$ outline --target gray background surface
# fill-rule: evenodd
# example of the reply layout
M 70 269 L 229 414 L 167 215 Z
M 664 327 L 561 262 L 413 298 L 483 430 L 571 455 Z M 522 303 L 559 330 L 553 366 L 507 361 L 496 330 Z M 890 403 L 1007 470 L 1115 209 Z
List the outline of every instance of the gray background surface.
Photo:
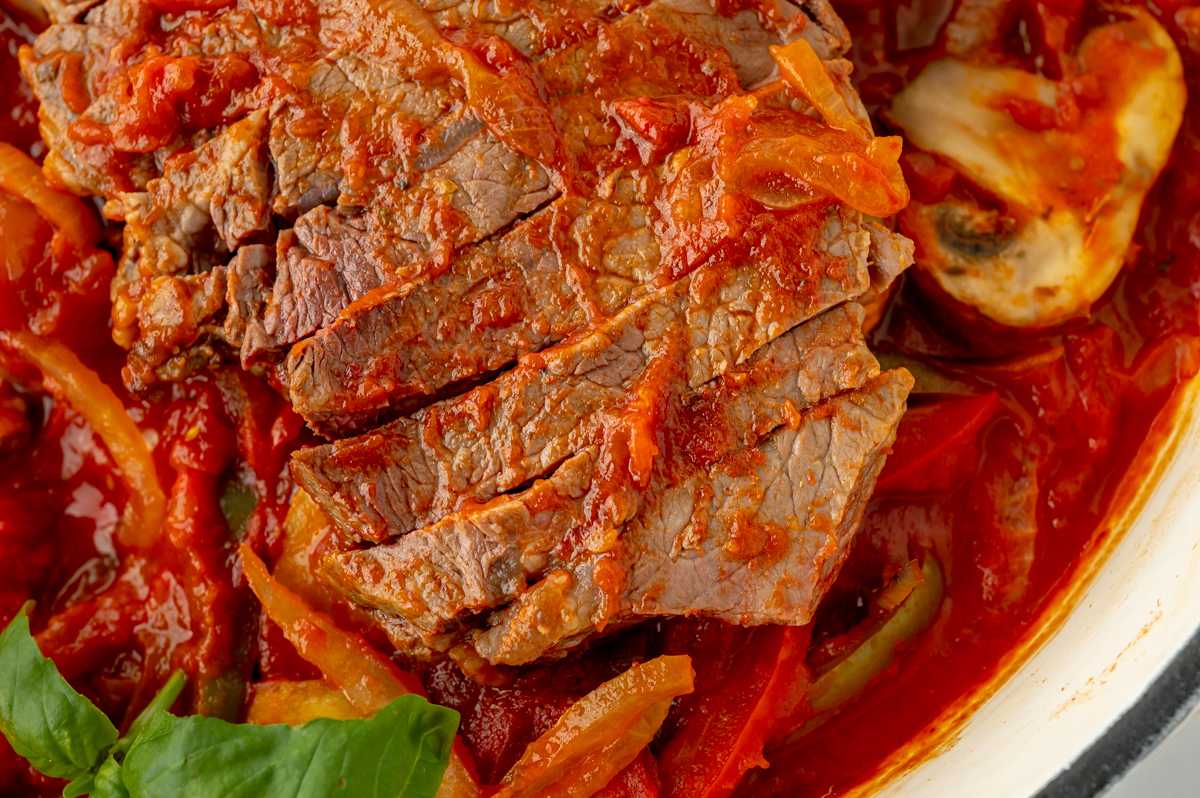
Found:
M 1200 798 L 1200 708 L 1196 709 L 1184 723 L 1169 736 L 1144 760 L 1132 769 L 1129 774 L 1110 791 L 1103 798 Z

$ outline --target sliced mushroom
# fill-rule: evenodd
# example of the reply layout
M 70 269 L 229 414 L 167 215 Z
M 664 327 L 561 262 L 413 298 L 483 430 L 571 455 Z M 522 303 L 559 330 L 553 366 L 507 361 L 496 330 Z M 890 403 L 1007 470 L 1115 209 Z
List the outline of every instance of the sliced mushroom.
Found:
M 1061 83 L 1013 68 L 982 67 L 949 57 L 930 64 L 895 100 L 887 116 L 918 147 L 950 162 L 966 179 L 999 202 L 991 208 L 959 191 L 934 204 L 912 203 L 901 217 L 902 230 L 918 243 L 917 265 L 932 275 L 949 294 L 1002 324 L 1024 327 L 1048 326 L 1085 313 L 1113 281 L 1126 257 L 1144 198 L 1165 164 L 1182 119 L 1186 92 L 1179 55 L 1165 30 L 1144 11 L 1128 11 L 1129 18 L 1094 29 L 1085 38 Z

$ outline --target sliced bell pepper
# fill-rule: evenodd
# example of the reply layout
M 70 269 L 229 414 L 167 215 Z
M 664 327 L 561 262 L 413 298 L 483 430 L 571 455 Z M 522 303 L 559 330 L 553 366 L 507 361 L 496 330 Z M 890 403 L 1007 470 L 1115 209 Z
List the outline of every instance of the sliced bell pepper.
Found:
M 369 613 L 350 602 L 317 576 L 320 557 L 329 547 L 328 542 L 332 535 L 332 525 L 326 513 L 304 489 L 297 489 L 293 496 L 284 519 L 280 554 L 275 562 L 272 574 L 280 583 L 300 596 L 307 606 L 329 614 L 339 621 L 348 621 L 351 628 L 370 628 L 372 622 Z
M 766 626 L 757 628 L 739 651 L 720 686 L 703 696 L 687 723 L 672 737 L 659 758 L 664 797 L 673 798 L 721 798 L 730 794 L 751 767 L 766 767 L 763 750 L 780 717 L 789 715 L 800 699 L 810 677 L 804 663 L 811 627 Z
M 250 587 L 262 604 L 266 615 L 278 625 L 303 658 L 315 665 L 330 682 L 340 688 L 359 712 L 365 715 L 374 713 L 402 695 L 410 693 L 423 694 L 423 687 L 414 675 L 403 672 L 359 635 L 338 628 L 330 617 L 309 607 L 299 596 L 286 588 L 270 575 L 264 563 L 246 545 L 239 548 L 245 574 Z
M 988 394 L 948 398 L 908 410 L 901 422 L 892 451 L 876 484 L 874 497 L 910 497 L 948 491 L 965 481 L 977 469 L 977 440 L 980 432 L 1001 408 L 998 395 L 992 392 Z
M 650 741 L 665 719 L 674 698 L 691 692 L 694 687 L 694 673 L 688 656 L 662 656 L 631 668 L 576 701 L 548 731 L 528 746 L 524 755 L 505 776 L 497 798 L 545 798 L 552 796 L 583 798 L 594 795 L 636 758 Z
M 806 662 L 815 679 L 819 679 L 848 657 L 892 618 L 897 607 L 901 606 L 916 587 L 924 581 L 924 576 L 917 561 L 913 560 L 896 571 L 870 599 L 867 616 L 846 632 L 825 639 L 818 645 L 810 646 Z
M 39 215 L 69 239 L 78 251 L 82 251 L 94 245 L 99 240 L 100 227 L 94 211 L 77 196 L 51 187 L 45 179 L 41 166 L 27 155 L 8 143 L 0 142 L 0 189 L 22 198 L 31 203 L 37 210 Z
M 660 781 L 657 760 L 647 747 L 636 757 L 634 761 L 609 782 L 607 786 L 595 794 L 595 798 L 660 798 Z
M 880 674 L 893 664 L 898 647 L 929 627 L 939 612 L 944 594 L 944 578 L 940 567 L 933 555 L 928 555 L 921 569 L 923 579 L 912 590 L 896 611 L 846 655 L 839 658 L 815 679 L 795 713 L 781 724 L 779 730 L 780 746 L 795 741 L 826 721 L 845 703 L 859 694 Z M 907 577 L 901 577 L 901 582 L 908 582 Z

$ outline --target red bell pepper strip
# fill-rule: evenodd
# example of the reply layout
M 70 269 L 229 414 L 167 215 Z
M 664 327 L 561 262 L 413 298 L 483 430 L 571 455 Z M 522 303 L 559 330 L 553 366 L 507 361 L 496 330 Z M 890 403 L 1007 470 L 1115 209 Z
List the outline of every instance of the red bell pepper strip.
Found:
M 605 787 L 595 794 L 594 798 L 659 798 L 660 788 L 657 761 L 649 749 L 643 749 L 636 759 L 628 766 L 614 777 Z
M 977 439 L 980 431 L 996 414 L 1000 407 L 999 397 L 994 392 L 982 395 L 949 398 L 908 410 L 901 422 L 892 451 L 876 484 L 874 497 L 908 497 L 948 491 L 967 479 L 976 469 Z
M 703 696 L 690 719 L 671 739 L 659 759 L 664 798 L 721 798 L 730 795 L 749 768 L 766 766 L 763 750 L 779 719 L 790 714 L 799 702 L 810 679 L 804 662 L 812 627 L 767 626 L 758 628 L 737 654 L 726 677 L 719 687 Z

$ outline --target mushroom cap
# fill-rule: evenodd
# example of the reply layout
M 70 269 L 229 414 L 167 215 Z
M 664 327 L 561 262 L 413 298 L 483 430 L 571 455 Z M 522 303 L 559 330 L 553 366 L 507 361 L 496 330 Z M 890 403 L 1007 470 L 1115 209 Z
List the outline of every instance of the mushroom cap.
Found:
M 950 57 L 933 62 L 896 97 L 886 117 L 905 132 L 909 142 L 951 164 L 970 186 L 929 205 L 915 200 L 901 215 L 902 229 L 917 243 L 917 264 L 952 296 L 1004 325 L 1042 328 L 1085 313 L 1110 285 L 1125 261 L 1144 198 L 1165 165 L 1182 119 L 1187 94 L 1179 55 L 1167 32 L 1147 13 L 1132 10 L 1128 18 L 1091 30 L 1073 60 L 1074 72 L 1058 82 L 1017 69 L 976 65 Z

